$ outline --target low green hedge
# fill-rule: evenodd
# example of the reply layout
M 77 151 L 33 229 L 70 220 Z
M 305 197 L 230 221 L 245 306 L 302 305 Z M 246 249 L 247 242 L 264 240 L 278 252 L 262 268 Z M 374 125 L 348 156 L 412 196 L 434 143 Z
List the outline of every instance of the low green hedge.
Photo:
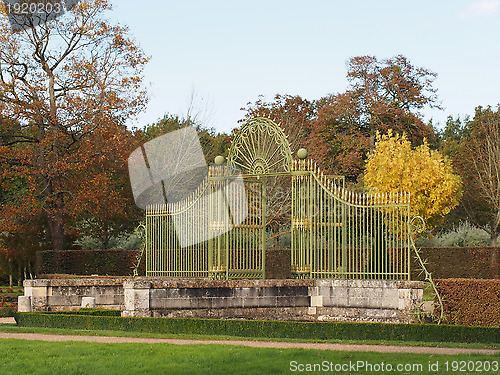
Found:
M 79 315 L 83 315 L 104 316 L 116 316 L 120 317 L 121 316 L 121 312 L 120 310 L 116 310 L 99 308 L 81 308 L 77 311 Z
M 313 322 L 283 321 L 237 320 L 198 319 L 188 318 L 131 318 L 104 316 L 37 313 L 19 313 L 16 317 L 17 324 L 21 326 L 97 330 L 117 330 L 137 332 L 183 334 L 216 335 L 248 337 L 298 339 L 331 340 L 337 339 L 350 340 L 390 340 L 438 342 L 489 343 L 500 343 L 500 328 L 459 326 L 376 323 Z
M 44 312 L 44 314 L 53 315 L 81 315 L 102 316 L 121 316 L 121 310 L 116 310 L 97 308 L 81 308 L 76 311 L 50 311 Z

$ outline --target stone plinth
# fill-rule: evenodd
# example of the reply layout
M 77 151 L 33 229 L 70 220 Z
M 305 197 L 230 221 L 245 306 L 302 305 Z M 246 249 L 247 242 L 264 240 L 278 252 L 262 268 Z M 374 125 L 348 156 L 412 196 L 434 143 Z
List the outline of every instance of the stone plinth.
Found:
M 155 278 L 137 277 L 139 278 L 97 278 L 25 280 L 25 296 L 19 297 L 19 311 L 51 311 L 76 310 L 88 302 L 94 303 L 95 307 L 122 310 L 122 316 L 133 317 L 188 317 L 211 318 L 241 318 L 289 320 L 408 322 L 413 320 L 412 313 L 422 300 L 424 283 L 415 281 L 363 280 L 222 280 Z

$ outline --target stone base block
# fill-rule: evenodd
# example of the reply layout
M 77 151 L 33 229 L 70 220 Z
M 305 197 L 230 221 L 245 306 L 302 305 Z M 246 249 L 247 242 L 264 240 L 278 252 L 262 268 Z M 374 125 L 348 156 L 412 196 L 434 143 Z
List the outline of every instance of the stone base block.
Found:
M 31 312 L 31 297 L 29 296 L 19 296 L 18 299 L 18 312 Z
M 95 308 L 96 306 L 95 299 L 96 301 L 95 297 L 82 297 L 82 301 L 81 306 L 83 308 Z
M 152 312 L 149 310 L 135 310 L 133 311 L 129 310 L 125 310 L 121 312 L 121 316 L 124 317 L 150 317 L 152 316 Z

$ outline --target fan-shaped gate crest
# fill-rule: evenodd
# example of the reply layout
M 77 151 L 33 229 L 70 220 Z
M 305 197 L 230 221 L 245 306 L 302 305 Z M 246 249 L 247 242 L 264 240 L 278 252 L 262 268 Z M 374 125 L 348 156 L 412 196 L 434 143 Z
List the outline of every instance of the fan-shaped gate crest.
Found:
M 227 161 L 231 165 L 238 167 L 244 174 L 258 175 L 283 172 L 290 172 L 292 168 L 292 156 L 288 140 L 281 127 L 269 118 L 259 117 L 250 120 L 245 123 L 239 131 L 231 145 Z

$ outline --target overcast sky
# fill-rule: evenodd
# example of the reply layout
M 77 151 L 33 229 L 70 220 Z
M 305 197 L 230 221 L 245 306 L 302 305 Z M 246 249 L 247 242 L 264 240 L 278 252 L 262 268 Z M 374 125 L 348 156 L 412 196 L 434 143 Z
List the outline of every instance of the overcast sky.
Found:
M 261 93 L 270 101 L 276 93 L 298 95 L 311 100 L 333 93 L 343 92 L 347 88 L 346 61 L 350 56 L 373 55 L 381 59 L 403 54 L 415 64 L 439 73 L 435 83 L 445 111 L 429 110 L 425 112 L 426 118 L 444 124 L 447 116 L 473 114 L 475 106 L 497 105 L 500 101 L 500 19 L 500 0 L 402 1 L 267 0 L 239 1 L 195 0 L 175 1 L 151 0 L 147 1 L 113 0 L 114 8 L 111 18 L 130 27 L 130 32 L 152 58 L 146 70 L 145 78 L 151 97 L 148 108 L 133 125 L 140 127 L 156 121 L 166 113 L 186 115 L 193 91 L 196 97 L 195 106 L 206 124 L 220 131 L 229 132 L 244 115 L 240 108 L 250 101 L 255 101 Z

